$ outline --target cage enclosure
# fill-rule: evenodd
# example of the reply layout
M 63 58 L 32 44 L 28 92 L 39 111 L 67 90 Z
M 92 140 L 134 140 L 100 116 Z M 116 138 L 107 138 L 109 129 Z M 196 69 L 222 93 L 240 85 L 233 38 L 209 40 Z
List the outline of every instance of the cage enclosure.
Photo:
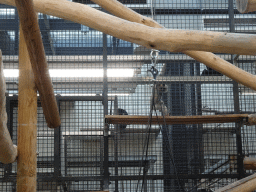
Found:
M 40 94 L 35 95 L 37 107 L 35 112 L 37 133 L 36 162 L 36 191 L 47 192 L 111 191 L 116 192 L 177 192 L 182 191 L 193 192 L 214 191 L 252 174 L 255 167 L 250 167 L 245 163 L 256 158 L 255 141 L 256 137 L 255 126 L 250 124 L 250 119 L 255 113 L 256 94 L 254 90 L 245 86 L 242 80 L 238 82 L 206 65 L 202 61 L 192 58 L 197 53 L 182 50 L 174 52 L 147 48 L 135 42 L 130 42 L 107 34 L 113 24 L 110 22 L 105 24 L 105 33 L 70 19 L 48 14 L 39 10 L 38 1 L 34 1 L 35 9 L 38 13 L 38 21 L 52 85 L 61 123 L 58 128 L 50 129 L 44 113 L 44 103 Z M 150 39 L 147 35 L 157 28 L 211 32 L 223 32 L 227 34 L 241 34 L 252 35 L 256 33 L 255 12 L 242 14 L 237 11 L 237 5 L 231 0 L 119 0 L 136 14 L 153 19 L 147 30 L 139 33 L 134 29 L 134 34 Z M 18 11 L 11 0 L 0 0 L 0 28 L 0 45 L 6 85 L 6 109 L 8 118 L 7 125 L 13 143 L 19 147 L 18 139 L 19 135 L 18 106 L 21 93 L 17 90 L 20 85 L 19 69 L 21 62 L 21 47 L 19 47 L 21 30 Z M 255 56 L 251 54 L 234 54 L 215 51 L 216 56 L 255 76 Z M 0 163 L 0 191 L 7 192 L 17 191 L 17 162 L 10 164 Z M 97 0 L 67 0 L 71 5 L 86 6 L 105 13 L 114 14 L 106 7 L 102 8 Z M 54 8 L 59 9 L 62 1 Z

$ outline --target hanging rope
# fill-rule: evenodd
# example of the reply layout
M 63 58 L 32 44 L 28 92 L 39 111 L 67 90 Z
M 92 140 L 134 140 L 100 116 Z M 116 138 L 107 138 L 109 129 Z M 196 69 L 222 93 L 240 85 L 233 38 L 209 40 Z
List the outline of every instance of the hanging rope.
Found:
M 159 117 L 158 116 L 155 104 L 155 103 L 159 101 L 155 101 L 155 96 L 157 89 L 156 80 L 158 73 L 158 71 L 156 67 L 159 51 L 153 49 L 150 54 L 151 58 L 151 69 L 149 70 L 152 74 L 153 78 L 152 82 L 153 82 L 152 92 L 152 96 L 150 104 L 150 112 L 148 122 L 147 130 L 148 130 L 143 149 L 143 155 L 145 152 L 145 157 L 144 159 L 142 155 L 141 167 L 140 165 L 139 176 L 140 176 L 142 168 L 143 166 L 143 178 L 142 182 L 141 191 L 142 192 L 145 183 L 146 177 L 148 171 L 148 167 L 146 167 L 146 161 L 148 157 L 149 140 L 150 140 L 151 131 L 152 115 L 154 110 L 156 114 L 157 119 Z M 175 176 L 178 183 L 179 189 L 179 191 L 185 192 L 185 188 L 181 185 L 181 181 L 179 177 L 174 159 L 172 148 L 170 146 L 169 138 L 167 138 L 168 140 L 169 146 L 165 146 L 167 150 L 170 157 L 171 162 L 173 166 Z M 165 114 L 162 112 L 162 114 L 164 121 L 164 126 L 167 126 L 165 119 Z M 136 188 L 136 192 L 138 191 L 138 188 L 140 180 L 138 179 L 137 185 Z M 163 133 L 162 127 L 161 126 L 159 122 L 159 128 L 162 133 Z M 161 112 L 163 109 L 161 105 Z M 160 97 L 157 98 L 160 99 Z

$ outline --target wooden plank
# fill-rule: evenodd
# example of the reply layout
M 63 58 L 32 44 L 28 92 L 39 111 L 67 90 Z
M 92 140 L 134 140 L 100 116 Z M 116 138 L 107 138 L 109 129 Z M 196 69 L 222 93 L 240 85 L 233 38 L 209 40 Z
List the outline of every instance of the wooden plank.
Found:
M 20 32 L 19 61 L 19 86 L 18 109 L 18 153 L 19 157 L 17 161 L 17 191 L 20 192 L 27 191 L 31 192 L 36 191 L 36 187 L 37 185 L 36 180 L 37 170 L 37 157 L 36 153 L 37 149 L 37 92 L 32 69 L 29 57 L 22 30 Z
M 6 90 L 5 78 L 3 72 L 2 54 L 0 49 L 0 150 L 0 162 L 7 164 L 8 163 L 12 163 L 16 160 L 17 156 L 17 150 L 16 146 L 14 146 L 9 133 L 7 126 L 7 122 L 6 103 L 6 98 L 5 94 Z
M 47 63 L 44 50 L 42 39 L 38 23 L 36 12 L 34 11 L 33 2 L 32 0 L 15 0 L 15 1 L 19 15 L 22 30 L 23 30 L 24 37 L 27 47 L 34 75 L 36 86 L 39 92 L 43 110 L 48 127 L 53 128 L 60 126 L 60 118 L 56 100 L 54 94 L 54 92 L 49 74 Z
M 195 116 L 164 116 L 166 117 L 161 116 L 157 117 L 158 116 L 153 116 L 151 122 L 151 124 L 169 124 L 167 125 L 176 124 L 193 124 L 214 123 L 225 123 L 236 122 L 240 122 L 248 118 L 248 114 L 235 114 L 233 115 L 215 115 Z M 122 115 L 107 115 L 106 117 L 105 115 L 106 122 L 110 124 L 149 124 L 149 117 L 147 116 L 142 116 Z
M 236 0 L 236 4 L 237 8 L 240 13 L 247 13 L 251 12 L 256 11 L 256 0 Z

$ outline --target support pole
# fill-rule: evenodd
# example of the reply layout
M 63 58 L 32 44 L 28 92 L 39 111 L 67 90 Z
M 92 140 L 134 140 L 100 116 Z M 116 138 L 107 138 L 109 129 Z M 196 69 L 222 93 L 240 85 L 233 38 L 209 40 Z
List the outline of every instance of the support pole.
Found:
M 20 19 L 21 27 L 23 31 L 24 37 L 29 55 L 34 75 L 36 86 L 39 92 L 42 106 L 44 114 L 48 127 L 53 128 L 60 126 L 60 118 L 56 100 L 54 94 L 54 92 L 48 69 L 48 67 L 45 54 L 41 35 L 38 22 L 36 13 L 34 10 L 33 0 L 15 0 Z
M 8 163 L 12 163 L 16 160 L 17 156 L 17 150 L 16 146 L 13 145 L 7 126 L 7 118 L 6 107 L 6 103 L 5 90 L 6 92 L 5 78 L 3 72 L 2 54 L 0 49 L 0 162 L 7 164 Z
M 236 4 L 237 8 L 240 13 L 247 13 L 251 12 L 256 11 L 256 0 L 236 0 Z
M 19 58 L 19 85 L 18 108 L 18 148 L 17 171 L 17 192 L 34 192 L 36 191 L 37 159 L 36 151 L 37 149 L 37 94 L 36 87 L 34 82 L 34 78 L 28 53 L 22 30 L 20 30 L 20 35 Z

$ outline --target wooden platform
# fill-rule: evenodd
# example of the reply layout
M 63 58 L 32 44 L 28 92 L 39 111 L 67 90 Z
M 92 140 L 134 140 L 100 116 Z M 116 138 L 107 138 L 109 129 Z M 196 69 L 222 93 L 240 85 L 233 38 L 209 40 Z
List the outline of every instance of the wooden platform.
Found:
M 194 124 L 215 123 L 223 123 L 240 122 L 244 122 L 244 123 L 248 122 L 249 115 L 247 114 L 229 114 L 227 115 L 215 115 L 195 116 L 166 116 L 163 118 L 162 116 L 156 117 L 158 116 L 153 116 L 151 120 L 151 124 L 169 124 L 167 125 L 174 124 Z M 106 115 L 105 118 L 106 123 L 113 124 L 149 124 L 149 116 L 142 116 L 122 115 Z

